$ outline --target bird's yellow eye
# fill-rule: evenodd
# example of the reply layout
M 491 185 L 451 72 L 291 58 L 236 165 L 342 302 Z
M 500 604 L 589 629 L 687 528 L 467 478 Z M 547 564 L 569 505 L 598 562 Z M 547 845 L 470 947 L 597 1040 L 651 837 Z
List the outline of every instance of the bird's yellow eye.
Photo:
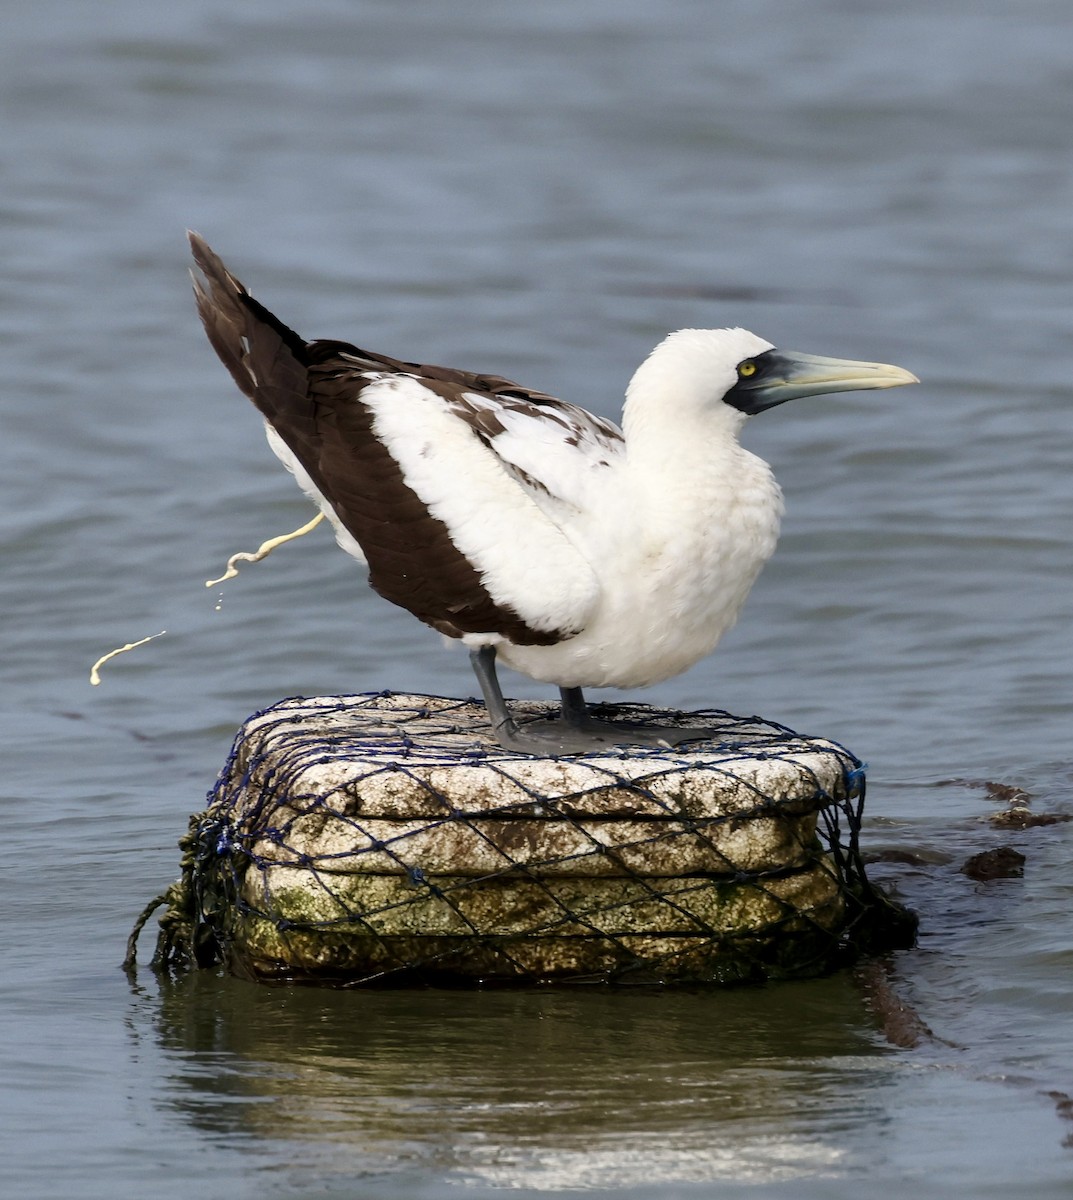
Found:
M 740 378 L 751 378 L 757 371 L 757 365 L 755 361 L 747 360 L 738 365 L 737 371 Z

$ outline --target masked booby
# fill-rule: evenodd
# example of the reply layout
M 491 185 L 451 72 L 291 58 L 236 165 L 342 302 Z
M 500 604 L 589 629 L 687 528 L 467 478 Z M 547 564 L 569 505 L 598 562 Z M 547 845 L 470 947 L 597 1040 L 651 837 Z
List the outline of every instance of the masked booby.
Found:
M 895 366 L 787 353 L 744 329 L 683 329 L 669 335 L 637 370 L 628 387 L 621 428 L 587 411 L 497 376 L 400 361 L 335 340 L 305 341 L 253 298 L 198 235 L 189 236 L 202 281 L 193 275 L 197 305 L 210 342 L 238 385 L 262 413 L 270 446 L 329 520 L 343 549 L 368 566 L 371 586 L 383 596 L 468 647 L 496 737 L 506 747 L 530 754 L 573 754 L 629 742 L 670 745 L 705 733 L 595 721 L 586 711 L 583 687 L 640 688 L 677 675 L 710 653 L 734 622 L 762 566 L 775 549 L 783 499 L 768 464 L 738 444 L 746 418 L 798 397 L 916 383 L 915 376 Z M 496 656 L 524 674 L 560 688 L 563 715 L 558 720 L 519 724 L 510 716 L 495 673 Z

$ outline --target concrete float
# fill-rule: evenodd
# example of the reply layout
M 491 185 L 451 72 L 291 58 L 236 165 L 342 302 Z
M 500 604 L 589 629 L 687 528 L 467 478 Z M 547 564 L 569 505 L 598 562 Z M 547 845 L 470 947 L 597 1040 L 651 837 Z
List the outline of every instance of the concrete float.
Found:
M 817 975 L 849 960 L 864 929 L 874 942 L 876 910 L 897 911 L 867 884 L 856 847 L 864 782 L 862 764 L 842 746 L 761 720 L 709 710 L 687 714 L 623 704 L 598 715 L 712 728 L 716 737 L 672 749 L 627 748 L 561 759 L 528 757 L 503 750 L 491 739 L 483 704 L 428 696 L 380 694 L 284 700 L 244 723 L 206 811 L 192 817 L 181 879 L 145 910 L 130 942 L 127 965 L 133 964 L 137 933 L 155 907 L 166 903 L 155 965 L 220 963 L 248 978 L 337 984 L 526 984 L 560 982 L 727 983 Z M 549 705 L 511 702 L 519 719 L 546 716 Z

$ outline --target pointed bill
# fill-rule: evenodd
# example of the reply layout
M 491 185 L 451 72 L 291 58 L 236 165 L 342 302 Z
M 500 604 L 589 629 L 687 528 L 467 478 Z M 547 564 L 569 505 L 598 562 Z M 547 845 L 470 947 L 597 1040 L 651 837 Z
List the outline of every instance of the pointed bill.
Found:
M 771 350 L 755 359 L 756 371 L 752 376 L 740 378 L 728 399 L 743 411 L 751 415 L 797 398 L 845 391 L 882 389 L 920 382 L 915 375 L 899 367 L 888 364 L 855 361 L 800 353 Z

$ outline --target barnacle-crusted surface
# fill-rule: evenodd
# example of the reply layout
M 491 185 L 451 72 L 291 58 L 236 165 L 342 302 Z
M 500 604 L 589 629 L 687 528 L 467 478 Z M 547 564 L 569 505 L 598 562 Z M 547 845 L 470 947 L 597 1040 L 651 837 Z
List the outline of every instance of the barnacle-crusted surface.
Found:
M 842 747 L 762 721 L 709 710 L 684 714 L 620 705 L 611 716 L 714 728 L 717 737 L 668 750 L 633 747 L 556 760 L 509 753 L 490 739 L 483 705 L 435 697 L 377 694 L 287 700 L 250 719 L 240 732 L 209 809 L 196 823 L 192 885 L 199 917 L 232 968 L 255 977 L 355 982 L 725 981 L 817 973 L 838 961 L 864 885 L 855 850 L 841 841 L 839 816 L 858 821 L 854 800 L 864 781 L 858 760 Z M 521 718 L 546 716 L 547 705 L 513 705 Z

